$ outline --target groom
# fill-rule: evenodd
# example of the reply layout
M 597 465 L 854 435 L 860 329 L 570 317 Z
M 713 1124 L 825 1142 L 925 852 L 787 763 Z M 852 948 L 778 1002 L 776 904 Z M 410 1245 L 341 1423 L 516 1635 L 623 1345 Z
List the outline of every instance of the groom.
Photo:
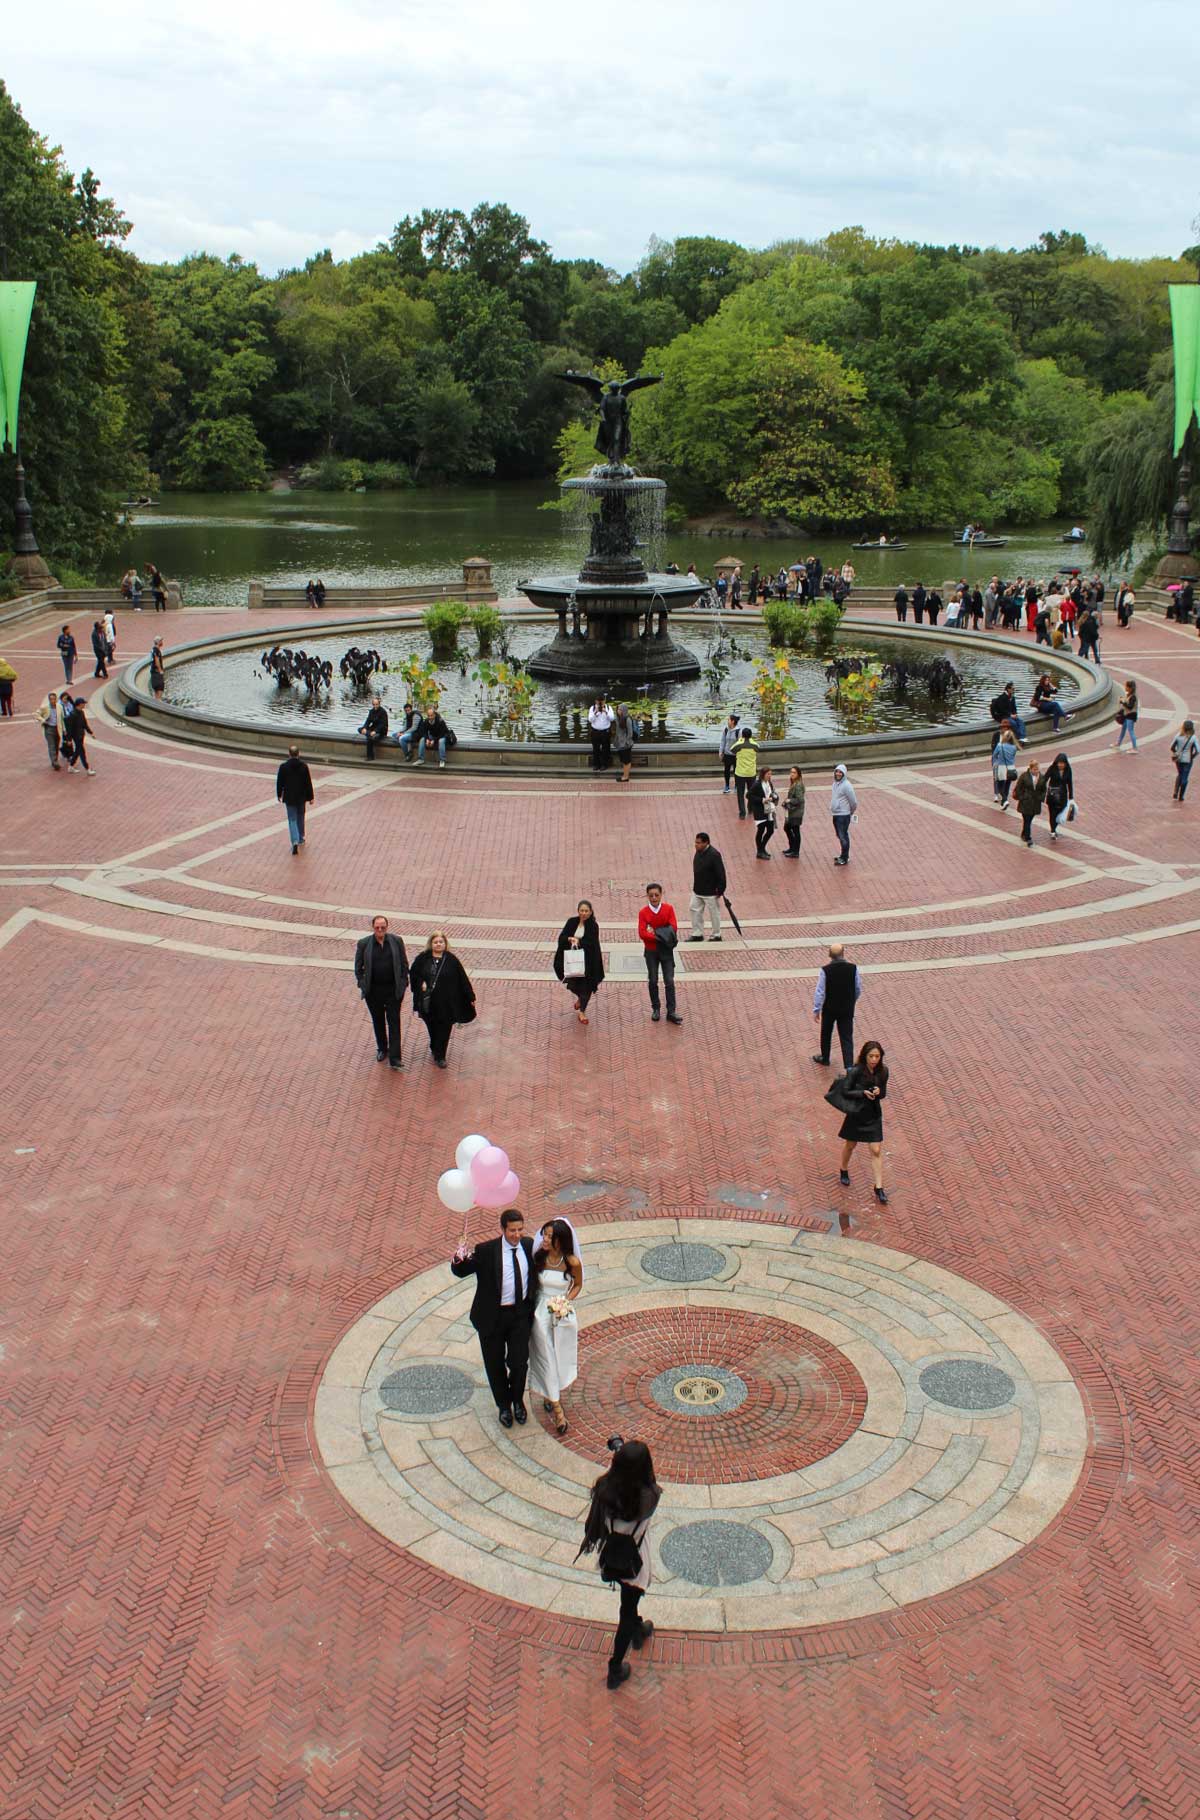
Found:
M 483 1361 L 502 1427 L 526 1424 L 527 1418 L 524 1397 L 535 1295 L 532 1241 L 524 1237 L 523 1215 L 513 1208 L 501 1214 L 501 1237 L 478 1244 L 468 1257 L 455 1256 L 449 1266 L 456 1277 L 476 1276 L 477 1284 L 469 1318 L 478 1333 Z

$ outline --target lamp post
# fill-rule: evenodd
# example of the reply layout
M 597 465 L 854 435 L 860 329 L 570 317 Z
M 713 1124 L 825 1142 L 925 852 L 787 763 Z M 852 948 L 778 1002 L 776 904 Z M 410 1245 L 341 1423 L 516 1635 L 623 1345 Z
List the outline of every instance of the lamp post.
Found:
M 1190 463 L 1185 459 L 1180 464 L 1178 474 L 1178 493 L 1171 515 L 1167 554 L 1190 557 L 1193 552 L 1189 524 L 1190 514 L 1189 493 L 1191 477 Z
M 34 592 L 59 585 L 41 554 L 33 529 L 32 512 L 25 490 L 25 470 L 18 453 L 16 468 L 16 481 L 14 555 L 10 570 L 20 583 L 23 592 Z

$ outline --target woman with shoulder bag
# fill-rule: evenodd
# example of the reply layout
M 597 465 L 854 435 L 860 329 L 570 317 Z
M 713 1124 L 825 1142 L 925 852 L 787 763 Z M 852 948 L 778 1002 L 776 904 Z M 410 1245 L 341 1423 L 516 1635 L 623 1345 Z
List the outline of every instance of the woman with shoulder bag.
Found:
M 1123 697 L 1116 716 L 1120 729 L 1115 749 L 1120 750 L 1128 733 L 1130 737 L 1132 751 L 1137 752 L 1136 724 L 1138 719 L 1139 707 L 1136 682 L 1129 680 L 1125 685 Z
M 994 788 L 994 799 L 1003 812 L 1008 809 L 1010 791 L 1018 775 L 1016 738 L 1010 723 L 1006 718 L 1000 723 L 991 759 Z
M 436 1066 L 443 1069 L 447 1066 L 446 1053 L 454 1024 L 467 1024 L 476 1018 L 475 992 L 459 958 L 451 952 L 447 936 L 443 930 L 435 930 L 428 939 L 422 952 L 414 959 L 410 972 L 414 1011 L 426 1025 L 432 1058 Z
M 806 794 L 801 767 L 791 766 L 789 773 L 789 781 L 785 804 L 784 830 L 788 845 L 784 857 L 796 859 L 800 854 Z
M 1172 800 L 1180 802 L 1185 800 L 1192 767 L 1200 751 L 1200 743 L 1196 739 L 1194 721 L 1185 718 L 1171 745 L 1171 755 L 1177 774 Z
M 559 936 L 553 966 L 556 976 L 574 995 L 574 1006 L 579 1023 L 588 1025 L 587 1006 L 594 993 L 605 978 L 599 929 L 590 900 L 580 900 L 576 914 L 568 918 Z
M 883 1185 L 882 1162 L 883 1122 L 880 1108 L 887 1091 L 889 1072 L 884 1061 L 884 1050 L 878 1042 L 868 1041 L 862 1045 L 857 1061 L 831 1088 L 827 1098 L 845 1113 L 839 1135 L 843 1141 L 839 1181 L 842 1186 L 850 1186 L 848 1165 L 857 1143 L 866 1143 L 871 1155 L 875 1200 L 884 1206 L 888 1202 Z
M 749 806 L 756 823 L 756 859 L 767 860 L 771 858 L 766 849 L 775 831 L 776 825 L 775 810 L 779 800 L 778 794 L 773 785 L 770 767 L 761 767 L 749 790 Z
M 630 1645 L 640 1650 L 653 1632 L 653 1624 L 638 1617 L 640 1600 L 650 1581 L 650 1559 L 647 1537 L 650 1522 L 661 1497 L 649 1448 L 643 1442 L 614 1439 L 612 1465 L 594 1483 L 582 1541 L 577 1557 L 598 1550 L 601 1578 L 620 1586 L 619 1618 L 607 1671 L 607 1687 L 616 1688 L 629 1678 L 630 1668 L 624 1659 Z

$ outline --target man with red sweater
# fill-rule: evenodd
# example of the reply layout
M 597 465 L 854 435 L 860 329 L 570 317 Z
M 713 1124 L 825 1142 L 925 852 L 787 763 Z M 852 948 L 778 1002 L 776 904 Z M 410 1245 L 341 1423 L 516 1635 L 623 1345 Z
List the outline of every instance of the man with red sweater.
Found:
M 679 936 L 675 908 L 662 900 L 662 886 L 654 881 L 646 886 L 647 902 L 640 910 L 638 920 L 638 933 L 643 945 L 648 979 L 648 989 L 652 1008 L 651 1021 L 660 1021 L 661 1014 L 658 983 L 661 970 L 665 991 L 668 1023 L 681 1026 L 683 1019 L 676 1014 L 674 950 Z

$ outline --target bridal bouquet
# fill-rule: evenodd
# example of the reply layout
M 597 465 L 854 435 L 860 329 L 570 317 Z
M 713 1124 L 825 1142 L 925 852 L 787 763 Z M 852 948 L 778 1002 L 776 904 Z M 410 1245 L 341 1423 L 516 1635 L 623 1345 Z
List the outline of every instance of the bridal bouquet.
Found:
M 556 1321 L 573 1318 L 573 1308 L 564 1294 L 549 1301 L 548 1306 L 551 1314 Z

